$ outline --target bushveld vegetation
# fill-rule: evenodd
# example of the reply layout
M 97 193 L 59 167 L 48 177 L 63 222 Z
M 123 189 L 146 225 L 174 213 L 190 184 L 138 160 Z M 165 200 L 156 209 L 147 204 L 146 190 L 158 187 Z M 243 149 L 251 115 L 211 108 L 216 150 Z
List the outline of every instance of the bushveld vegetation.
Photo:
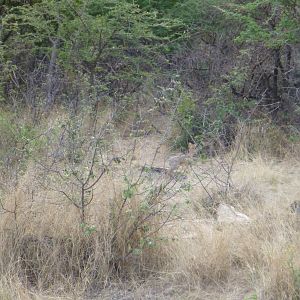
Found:
M 300 0 L 184 0 L 147 1 L 141 0 L 34 0 L 22 1 L 0 0 L 0 284 L 0 299 L 273 299 L 300 299 L 300 204 L 299 200 L 300 150 L 299 122 L 300 116 Z M 230 223 L 220 217 L 222 206 L 232 213 Z

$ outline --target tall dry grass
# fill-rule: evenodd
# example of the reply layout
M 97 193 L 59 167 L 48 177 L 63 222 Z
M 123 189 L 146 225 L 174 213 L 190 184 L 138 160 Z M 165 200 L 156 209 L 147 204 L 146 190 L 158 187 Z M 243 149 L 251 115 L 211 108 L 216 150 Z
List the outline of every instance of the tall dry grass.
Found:
M 238 147 L 239 156 L 240 158 L 247 159 L 257 155 L 264 156 L 266 159 L 271 158 L 288 159 L 299 158 L 299 148 L 300 142 L 298 129 L 292 126 L 282 126 L 280 127 L 273 124 L 271 120 L 268 119 L 258 120 L 249 124 L 241 123 L 237 126 L 237 137 L 232 147 L 236 150 Z
M 166 207 L 163 193 L 149 193 L 141 182 L 128 191 L 128 181 L 124 182 L 124 178 L 113 173 L 108 173 L 101 181 L 95 191 L 94 200 L 86 210 L 86 223 L 81 223 L 80 210 L 55 191 L 40 190 L 35 179 L 35 168 L 33 165 L 23 177 L 18 186 L 1 202 L 5 210 L 0 221 L 1 244 L 0 251 L 0 273 L 3 280 L 12 283 L 16 281 L 25 289 L 57 294 L 69 294 L 75 290 L 76 295 L 96 289 L 101 289 L 107 286 L 112 282 L 124 279 L 142 278 L 160 269 L 165 263 L 164 250 L 159 243 L 158 231 L 168 219 L 170 209 Z M 11 285 L 5 285 L 7 290 Z M 125 197 L 124 192 L 130 194 Z
M 300 299 L 300 236 L 299 219 L 290 207 L 292 203 L 299 200 L 300 166 L 296 156 L 292 157 L 291 153 L 296 153 L 296 146 L 286 155 L 287 150 L 277 149 L 273 140 L 265 133 L 261 136 L 253 129 L 248 129 L 249 137 L 240 142 L 238 157 L 235 149 L 221 160 L 229 162 L 234 158 L 234 164 L 231 175 L 232 187 L 224 194 L 213 181 L 202 186 L 192 172 L 187 169 L 185 183 L 193 188 L 183 188 L 174 194 L 171 189 L 160 194 L 161 185 L 153 185 L 151 174 L 135 186 L 128 186 L 128 176 L 132 176 L 131 184 L 139 175 L 137 164 L 143 166 L 143 159 L 150 161 L 157 148 L 156 139 L 144 137 L 145 149 L 137 149 L 141 158 L 130 158 L 106 174 L 97 185 L 93 202 L 86 209 L 86 224 L 81 224 L 79 210 L 58 193 L 50 189 L 46 190 L 36 182 L 37 166 L 31 163 L 15 187 L 9 185 L 2 197 L 3 208 L 0 223 L 0 299 L 73 299 L 80 299 L 103 289 L 108 289 L 112 282 L 126 281 L 139 282 L 159 277 L 170 290 L 169 299 L 263 299 Z M 221 224 L 216 221 L 216 216 L 207 205 L 207 190 L 216 202 L 228 203 L 252 218 L 250 224 Z M 194 161 L 193 169 L 200 173 L 209 162 Z M 132 293 L 132 298 L 143 299 L 143 292 L 139 289 L 137 294 Z M 219 161 L 213 158 L 211 170 L 218 167 Z M 175 203 L 174 215 L 164 223 Z M 155 180 L 160 184 L 169 179 L 162 177 Z M 119 142 L 124 148 L 128 141 Z M 256 138 L 259 142 L 249 142 Z M 178 183 L 171 188 L 177 189 Z M 107 299 L 114 298 L 112 293 Z
M 276 159 L 257 156 L 248 161 L 240 160 L 236 162 L 232 177 L 234 187 L 227 195 L 216 193 L 214 185 L 210 191 L 217 201 L 233 205 L 251 218 L 250 224 L 221 224 L 217 222 L 208 222 L 207 218 L 211 213 L 203 200 L 207 197 L 206 193 L 200 191 L 198 197 L 193 198 L 202 208 L 197 207 L 196 213 L 199 218 L 191 220 L 189 226 L 185 229 L 187 237 L 174 242 L 172 252 L 174 258 L 172 266 L 176 276 L 198 291 L 195 295 L 202 295 L 200 299 L 228 299 L 300 299 L 300 216 L 292 210 L 291 204 L 299 201 L 300 165 L 294 160 L 285 160 L 280 162 Z M 175 236 L 182 235 L 182 223 L 173 228 Z M 234 288 L 236 293 L 231 294 Z M 214 293 L 219 289 L 219 294 Z M 222 298 L 221 293 L 225 294 Z

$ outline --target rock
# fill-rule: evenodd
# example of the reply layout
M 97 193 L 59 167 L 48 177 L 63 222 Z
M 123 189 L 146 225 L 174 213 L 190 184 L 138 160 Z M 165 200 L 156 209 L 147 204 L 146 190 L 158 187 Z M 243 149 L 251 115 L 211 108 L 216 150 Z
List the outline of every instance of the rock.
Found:
M 223 204 L 221 203 L 218 208 L 217 211 L 217 221 L 220 223 L 249 223 L 251 220 L 248 216 L 235 210 L 235 208 L 229 205 Z

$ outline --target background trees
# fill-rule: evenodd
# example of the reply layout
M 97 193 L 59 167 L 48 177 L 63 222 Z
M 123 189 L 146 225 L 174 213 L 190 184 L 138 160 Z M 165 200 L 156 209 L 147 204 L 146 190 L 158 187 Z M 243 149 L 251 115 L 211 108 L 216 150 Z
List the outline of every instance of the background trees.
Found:
M 147 85 L 147 89 L 155 93 L 155 86 L 162 81 L 167 85 L 176 77 L 188 93 L 192 93 L 196 104 L 194 111 L 193 138 L 205 135 L 196 123 L 204 117 L 218 123 L 223 128 L 213 132 L 225 132 L 224 126 L 234 127 L 236 116 L 246 115 L 250 106 L 259 105 L 259 110 L 280 123 L 296 122 L 299 100 L 299 1 L 227 1 L 221 0 L 203 1 L 131 1 L 97 0 L 77 1 L 73 0 L 53 1 L 38 0 L 25 2 L 5 1 L 1 8 L 0 46 L 1 100 L 16 108 L 24 105 L 30 108 L 35 118 L 55 105 L 66 105 L 76 111 L 81 104 L 94 106 L 100 103 L 126 103 L 134 101 L 135 95 Z M 207 116 L 202 114 L 205 106 Z

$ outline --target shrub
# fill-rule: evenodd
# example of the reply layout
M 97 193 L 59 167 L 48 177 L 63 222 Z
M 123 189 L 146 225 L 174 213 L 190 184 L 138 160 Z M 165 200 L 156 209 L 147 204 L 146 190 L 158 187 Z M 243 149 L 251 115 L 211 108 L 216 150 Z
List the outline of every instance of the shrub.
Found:
M 29 160 L 42 149 L 43 142 L 33 124 L 24 120 L 18 120 L 19 116 L 14 114 L 1 111 L 0 114 L 0 161 L 1 163 L 0 168 L 2 173 L 8 176 L 15 174 L 16 177 L 25 172 L 28 165 Z M 16 181 L 16 178 L 12 179 Z

